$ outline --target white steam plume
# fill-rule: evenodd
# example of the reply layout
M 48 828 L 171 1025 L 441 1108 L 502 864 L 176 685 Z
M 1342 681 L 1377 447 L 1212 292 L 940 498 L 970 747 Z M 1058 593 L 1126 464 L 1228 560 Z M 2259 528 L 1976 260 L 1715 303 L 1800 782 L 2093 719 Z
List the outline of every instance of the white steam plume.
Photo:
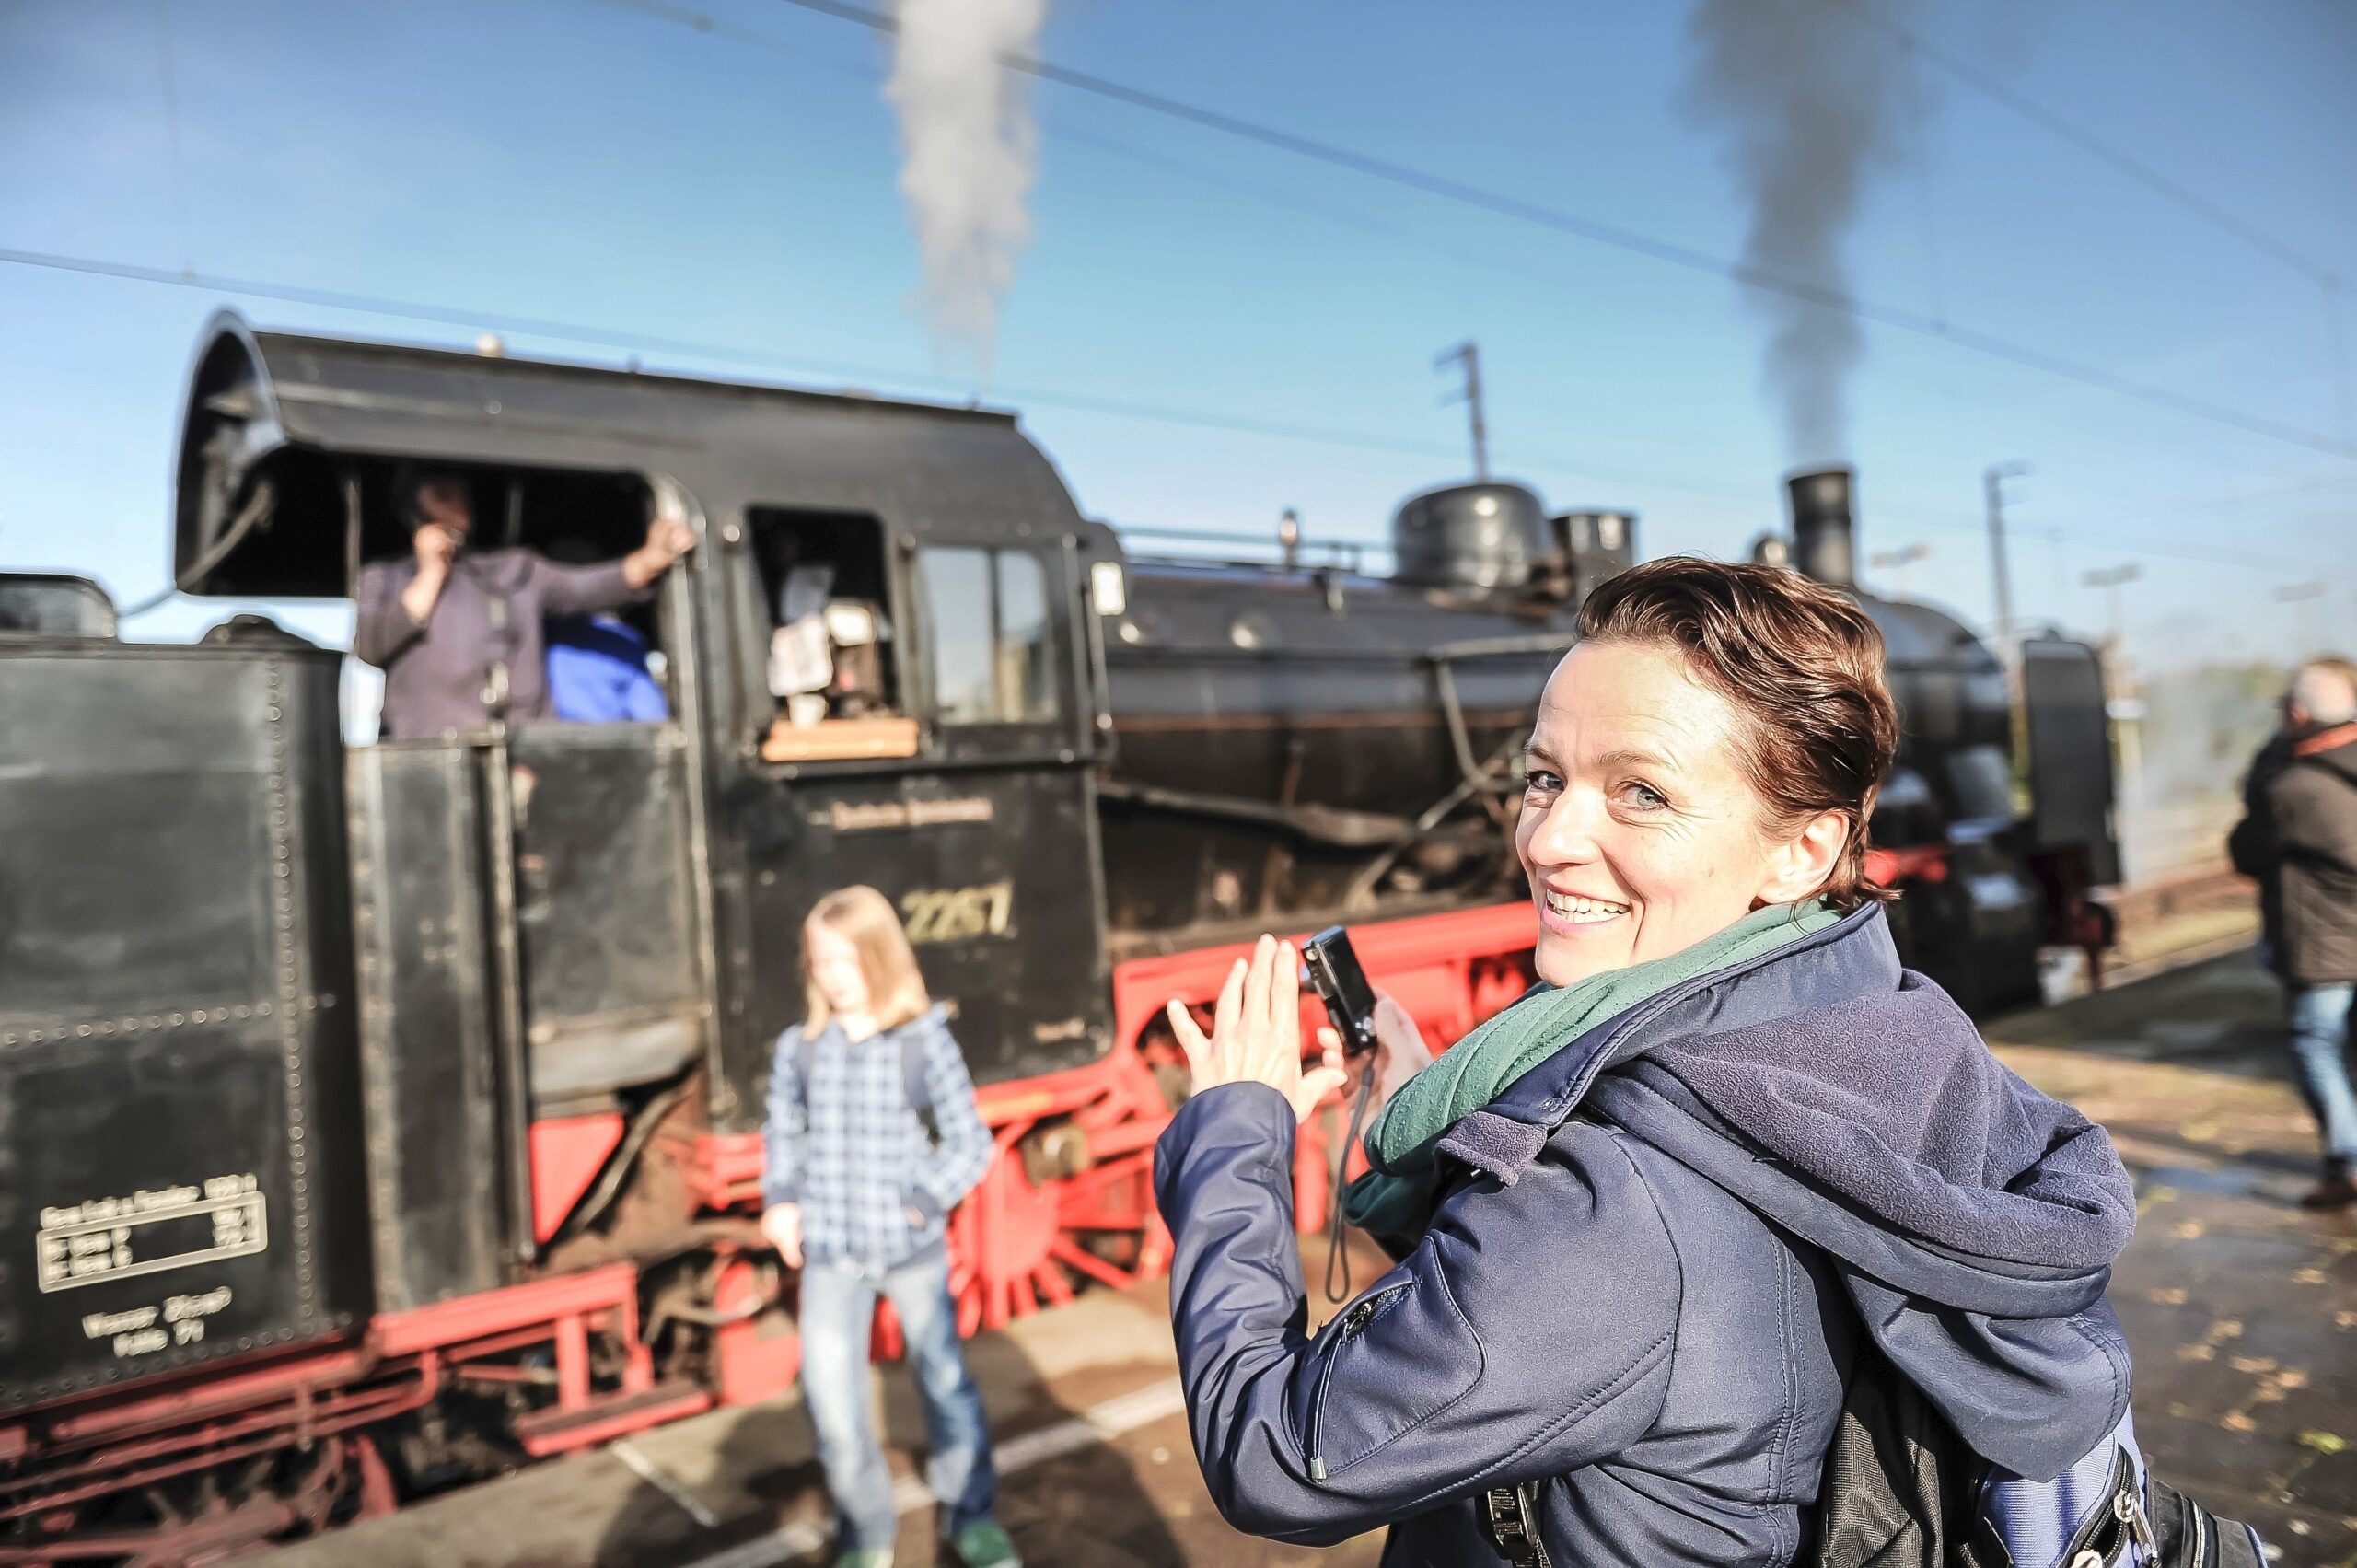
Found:
M 1047 0 L 897 0 L 895 60 L 884 91 L 898 113 L 903 154 L 900 188 L 908 203 L 926 279 L 919 304 L 938 343 L 962 343 L 973 351 L 980 372 L 987 378 L 993 357 L 998 311 L 1032 231 L 1025 200 L 1034 180 L 1038 136 L 1027 99 L 1025 78 L 1001 65 L 1001 56 L 1035 52 Z

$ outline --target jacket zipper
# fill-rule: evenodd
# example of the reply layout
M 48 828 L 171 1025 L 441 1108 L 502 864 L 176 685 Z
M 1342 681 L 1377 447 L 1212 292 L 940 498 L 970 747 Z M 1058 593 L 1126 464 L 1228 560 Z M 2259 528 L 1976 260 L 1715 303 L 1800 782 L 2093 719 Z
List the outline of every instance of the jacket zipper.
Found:
M 1403 1283 L 1373 1295 L 1350 1308 L 1341 1318 L 1339 1329 L 1319 1373 L 1310 1409 L 1308 1473 L 1312 1482 L 1324 1482 L 1328 1478 L 1328 1469 L 1322 1452 L 1323 1414 L 1331 1373 L 1343 1347 L 1364 1329 L 1387 1299 L 1410 1287 Z
M 2122 1568 L 2126 1564 L 2152 1565 L 2159 1563 L 2158 1547 L 2143 1506 L 2133 1462 L 2124 1449 L 2118 1451 L 2114 1469 L 2114 1485 L 2108 1507 L 2092 1515 L 2065 1547 L 2064 1568 Z

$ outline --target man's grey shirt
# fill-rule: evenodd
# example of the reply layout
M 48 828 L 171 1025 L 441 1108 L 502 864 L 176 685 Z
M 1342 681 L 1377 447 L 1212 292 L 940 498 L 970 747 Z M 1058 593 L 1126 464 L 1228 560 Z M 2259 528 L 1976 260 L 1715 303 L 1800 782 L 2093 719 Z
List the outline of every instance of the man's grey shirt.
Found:
M 526 548 L 460 553 L 424 625 L 413 621 L 400 597 L 418 577 L 415 559 L 369 563 L 360 575 L 353 649 L 357 657 L 386 671 L 381 732 L 389 739 L 420 738 L 482 726 L 498 715 L 512 721 L 551 717 L 543 618 L 614 610 L 644 596 L 625 581 L 621 560 L 588 566 L 560 565 Z M 505 713 L 494 715 L 485 697 L 496 666 L 505 667 Z

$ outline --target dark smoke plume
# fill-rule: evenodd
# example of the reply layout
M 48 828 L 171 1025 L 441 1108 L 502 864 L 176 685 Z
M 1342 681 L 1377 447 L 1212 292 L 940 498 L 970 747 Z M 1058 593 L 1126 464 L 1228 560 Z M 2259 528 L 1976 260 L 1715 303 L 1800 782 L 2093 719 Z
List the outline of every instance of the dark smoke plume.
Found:
M 1870 182 L 1896 159 L 1904 110 L 1920 100 L 1909 57 L 1891 37 L 1841 0 L 1698 0 L 1689 27 L 1694 49 L 1685 101 L 1693 119 L 1720 135 L 1724 161 L 1751 212 L 1742 261 L 1746 269 L 1847 300 L 1852 294 L 1844 248 Z M 1865 348 L 1861 326 L 1855 316 L 1784 293 L 1750 286 L 1746 300 L 1769 329 L 1761 364 L 1761 385 L 1782 421 L 1788 460 L 1801 465 L 1846 458 L 1849 424 L 1848 382 Z

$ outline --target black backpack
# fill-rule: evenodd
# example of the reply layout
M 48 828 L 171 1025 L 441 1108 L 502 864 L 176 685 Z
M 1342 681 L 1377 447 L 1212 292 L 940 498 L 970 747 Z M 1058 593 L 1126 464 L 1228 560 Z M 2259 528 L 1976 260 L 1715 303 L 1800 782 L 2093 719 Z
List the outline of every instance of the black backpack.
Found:
M 1972 1451 L 1917 1388 L 1870 1345 L 1861 1343 L 1820 1484 L 1816 1539 L 1796 1568 L 2265 1568 L 2267 1558 L 2255 1529 L 2237 1521 L 2223 1519 L 2143 1469 L 2128 1422 L 2054 1482 L 2030 1483 L 1997 1469 Z
M 2032 1483 L 1999 1471 L 1971 1450 L 1928 1400 L 1871 1345 L 1861 1343 L 1823 1471 L 1813 1541 L 1795 1558 L 1795 1568 L 2266 1568 L 2267 1558 L 2255 1529 L 2216 1516 L 2144 1470 L 2127 1422 L 2054 1482 Z M 1493 1489 L 1481 1498 L 1483 1524 L 1492 1543 L 1514 1568 L 1554 1568 L 1538 1532 L 1537 1485 Z

